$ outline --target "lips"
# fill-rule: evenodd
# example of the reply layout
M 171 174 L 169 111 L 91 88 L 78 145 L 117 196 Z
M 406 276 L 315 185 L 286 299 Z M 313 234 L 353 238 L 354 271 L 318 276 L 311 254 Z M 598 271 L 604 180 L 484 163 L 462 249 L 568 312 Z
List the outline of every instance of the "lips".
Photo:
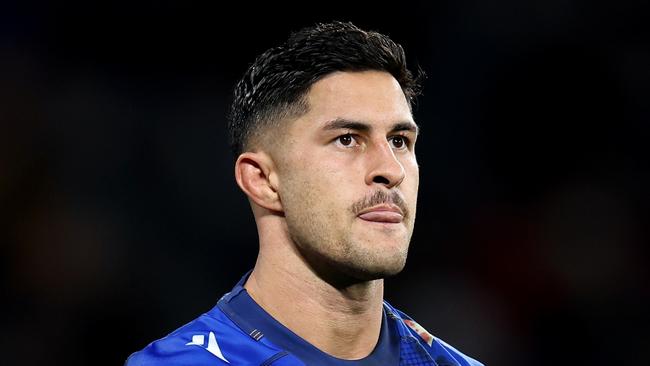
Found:
M 359 218 L 366 221 L 384 223 L 399 223 L 403 221 L 404 217 L 401 210 L 395 206 L 384 205 L 380 206 L 376 206 L 365 210 L 358 215 Z

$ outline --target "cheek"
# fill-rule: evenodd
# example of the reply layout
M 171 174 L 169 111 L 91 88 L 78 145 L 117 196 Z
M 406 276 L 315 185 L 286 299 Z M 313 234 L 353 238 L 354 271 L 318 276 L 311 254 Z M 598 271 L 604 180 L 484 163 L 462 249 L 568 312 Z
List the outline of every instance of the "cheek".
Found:
M 284 173 L 281 179 L 279 192 L 284 205 L 285 213 L 289 214 L 308 215 L 320 209 L 325 205 L 324 198 L 328 196 L 327 185 L 321 176 L 327 176 L 327 173 L 320 172 L 311 165 L 299 165 L 295 164 L 290 172 Z
M 401 190 L 410 206 L 413 215 L 415 215 L 419 186 L 419 169 L 415 161 L 410 165 L 405 167 L 405 172 L 406 176 L 405 180 L 401 186 Z
M 297 216 L 310 216 L 312 221 L 327 222 L 332 224 L 341 220 L 341 216 L 348 212 L 353 200 L 350 198 L 352 190 L 340 170 L 321 165 L 317 167 L 313 164 L 304 167 L 286 179 L 280 193 L 285 206 L 285 213 L 293 218 Z
M 304 154 L 309 156 L 302 157 L 295 162 L 295 171 L 302 176 L 303 181 L 308 183 L 314 187 L 326 192 L 353 179 L 354 179 L 352 172 L 359 171 L 354 165 L 354 161 L 346 161 L 335 156 L 328 155 Z
M 415 158 L 407 160 L 403 162 L 403 166 L 405 170 L 406 178 L 417 188 L 419 184 L 419 167 Z

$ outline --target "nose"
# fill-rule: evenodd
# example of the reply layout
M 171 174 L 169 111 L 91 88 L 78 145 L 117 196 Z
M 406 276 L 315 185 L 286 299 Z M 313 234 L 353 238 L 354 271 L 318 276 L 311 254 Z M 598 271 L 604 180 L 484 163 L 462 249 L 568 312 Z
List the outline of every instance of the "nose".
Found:
M 375 144 L 368 152 L 368 172 L 365 181 L 366 185 L 381 184 L 387 188 L 391 188 L 400 184 L 405 179 L 405 171 L 403 166 L 396 156 L 394 151 L 385 139 L 382 144 Z

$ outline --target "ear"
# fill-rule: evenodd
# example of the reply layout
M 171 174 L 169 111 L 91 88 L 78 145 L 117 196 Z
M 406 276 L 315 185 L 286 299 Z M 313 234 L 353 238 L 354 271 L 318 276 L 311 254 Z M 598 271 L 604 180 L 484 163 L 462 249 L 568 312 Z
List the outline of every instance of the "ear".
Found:
M 270 156 L 263 152 L 245 152 L 240 155 L 237 160 L 235 166 L 235 175 L 237 183 L 244 193 L 257 205 L 272 211 L 283 211 L 280 197 L 277 191 L 278 182 L 274 163 Z

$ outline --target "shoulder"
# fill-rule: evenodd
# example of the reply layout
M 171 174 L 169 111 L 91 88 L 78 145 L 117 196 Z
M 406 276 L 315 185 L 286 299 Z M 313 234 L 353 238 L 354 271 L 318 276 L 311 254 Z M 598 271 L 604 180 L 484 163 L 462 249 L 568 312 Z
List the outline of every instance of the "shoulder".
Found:
M 464 366 L 482 366 L 484 365 L 480 362 L 464 354 L 452 346 L 440 339 L 436 337 L 434 337 L 437 343 L 441 346 L 459 363 Z
M 398 324 L 398 329 L 401 336 L 415 339 L 435 361 L 442 359 L 449 361 L 454 361 L 461 366 L 483 366 L 482 363 L 466 355 L 447 343 L 433 335 L 409 316 L 385 302 L 385 306 L 391 318 L 395 319 Z
M 133 353 L 127 360 L 124 366 L 172 366 L 191 365 L 195 366 L 240 365 L 282 364 L 280 360 L 284 355 L 283 351 L 266 342 L 262 342 L 245 333 L 232 322 L 216 305 L 215 308 L 164 337 L 149 344 L 143 350 Z M 274 360 L 279 360 L 277 364 Z

